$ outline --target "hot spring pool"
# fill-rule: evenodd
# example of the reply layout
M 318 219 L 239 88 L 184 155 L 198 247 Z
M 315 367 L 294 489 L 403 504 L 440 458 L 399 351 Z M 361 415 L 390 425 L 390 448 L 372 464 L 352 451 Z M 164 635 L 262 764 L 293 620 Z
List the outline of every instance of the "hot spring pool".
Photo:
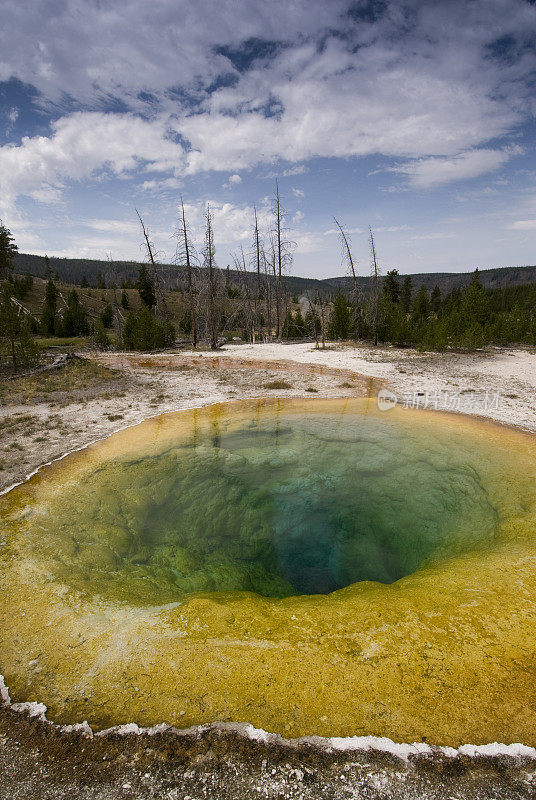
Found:
M 534 437 L 478 420 L 397 408 L 381 414 L 369 399 L 325 401 L 251 401 L 165 415 L 126 430 L 50 466 L 0 499 L 3 525 L 0 541 L 0 668 L 15 700 L 40 700 L 49 707 L 49 718 L 59 722 L 89 721 L 95 728 L 133 721 L 146 726 L 164 721 L 182 726 L 217 720 L 246 721 L 287 736 L 372 734 L 444 744 L 498 740 L 536 744 L 536 646 L 536 445 Z

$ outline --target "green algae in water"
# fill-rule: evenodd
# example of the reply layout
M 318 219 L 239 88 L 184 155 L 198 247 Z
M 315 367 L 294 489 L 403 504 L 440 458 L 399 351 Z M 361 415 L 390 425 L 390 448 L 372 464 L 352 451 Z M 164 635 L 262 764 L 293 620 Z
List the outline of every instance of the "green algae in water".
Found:
M 59 493 L 42 513 L 36 511 L 29 525 L 40 533 L 34 546 L 52 573 L 74 588 L 136 604 L 161 604 L 195 593 L 248 591 L 271 598 L 308 594 L 326 594 L 363 580 L 390 584 L 433 561 L 489 544 L 495 536 L 498 517 L 471 457 L 445 439 L 431 438 L 426 429 L 416 430 L 391 423 L 388 417 L 345 417 L 307 414 L 239 423 L 238 427 L 225 424 L 135 458 L 118 458 L 106 461 L 65 494 Z
M 504 427 L 460 416 L 397 408 L 383 415 L 367 397 L 350 400 L 250 401 L 155 417 L 56 463 L 0 499 L 0 667 L 14 700 L 46 702 L 51 720 L 68 723 L 87 721 L 100 728 L 131 721 L 150 726 L 164 721 L 181 727 L 218 720 L 242 721 L 289 736 L 373 734 L 404 742 L 426 740 L 435 744 L 492 741 L 536 743 L 534 723 L 536 700 L 533 635 L 536 624 L 536 438 Z M 351 581 L 358 581 L 330 594 L 298 594 L 305 589 L 328 591 Z

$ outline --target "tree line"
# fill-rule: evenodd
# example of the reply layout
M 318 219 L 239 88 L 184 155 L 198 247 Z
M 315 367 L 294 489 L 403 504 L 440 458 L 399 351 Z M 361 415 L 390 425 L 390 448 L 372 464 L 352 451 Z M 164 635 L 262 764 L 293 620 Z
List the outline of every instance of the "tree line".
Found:
M 136 211 L 146 257 L 135 282 L 113 287 L 113 297 L 107 301 L 97 319 L 90 320 L 77 288 L 70 288 L 66 296 L 61 295 L 47 256 L 45 275 L 47 279 L 43 304 L 39 315 L 28 313 L 23 300 L 32 288 L 33 277 L 14 275 L 12 268 L 17 249 L 10 231 L 0 224 L 0 275 L 4 274 L 0 298 L 0 336 L 14 370 L 36 358 L 35 335 L 67 337 L 92 336 L 94 344 L 103 350 L 113 346 L 129 350 L 158 350 L 186 340 L 194 347 L 203 342 L 215 350 L 232 333 L 250 342 L 278 339 L 313 339 L 318 347 L 325 347 L 327 340 L 359 340 L 436 350 L 480 347 L 487 344 L 536 343 L 536 284 L 484 290 L 477 269 L 466 289 L 455 288 L 443 295 L 437 285 L 430 293 L 424 286 L 414 287 L 410 276 L 402 278 L 394 268 L 381 277 L 373 231 L 369 229 L 371 287 L 365 295 L 361 290 L 358 265 L 353 253 L 350 235 L 336 218 L 343 260 L 350 278 L 350 289 L 330 296 L 325 292 L 305 290 L 299 297 L 290 295 L 282 279 L 292 266 L 294 244 L 291 239 L 277 182 L 268 227 L 262 231 L 256 207 L 253 212 L 250 245 L 233 253 L 233 275 L 218 265 L 213 215 L 209 205 L 205 210 L 203 242 L 195 242 L 181 196 L 175 233 L 176 247 L 173 262 L 185 277 L 174 287 L 181 299 L 179 314 L 170 312 L 170 299 L 150 234 L 141 215 Z M 131 308 L 128 289 L 136 289 L 139 301 Z M 104 292 L 107 288 L 104 276 L 99 272 L 96 287 Z M 80 289 L 89 285 L 82 276 Z

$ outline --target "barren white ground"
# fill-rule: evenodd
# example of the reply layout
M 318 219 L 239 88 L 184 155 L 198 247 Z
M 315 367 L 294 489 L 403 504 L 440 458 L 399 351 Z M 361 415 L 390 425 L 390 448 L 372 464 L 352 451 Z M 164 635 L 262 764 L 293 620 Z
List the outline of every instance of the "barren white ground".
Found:
M 453 407 L 459 402 L 459 411 L 485 416 L 500 422 L 517 426 L 527 430 L 536 431 L 536 351 L 497 348 L 469 353 L 423 353 L 409 349 L 360 347 L 329 345 L 327 350 L 316 349 L 310 344 L 292 344 L 268 343 L 251 345 L 231 346 L 223 349 L 219 354 L 231 358 L 275 361 L 284 360 L 350 370 L 369 376 L 384 379 L 402 403 L 417 396 L 419 403 L 424 403 L 427 395 L 430 407 L 438 402 L 440 409 L 446 401 Z M 488 408 L 484 401 L 488 393 Z

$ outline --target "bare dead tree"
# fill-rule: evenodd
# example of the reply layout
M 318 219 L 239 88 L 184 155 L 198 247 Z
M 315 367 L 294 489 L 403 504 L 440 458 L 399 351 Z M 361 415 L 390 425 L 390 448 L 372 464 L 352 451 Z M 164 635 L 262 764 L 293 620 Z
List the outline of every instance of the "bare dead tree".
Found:
M 156 300 L 156 311 L 165 316 L 169 316 L 165 296 L 161 282 L 159 272 L 155 258 L 155 251 L 153 242 L 150 240 L 148 231 L 140 214 L 137 208 L 135 208 L 142 229 L 146 254 L 152 269 Z
M 285 225 L 286 213 L 282 206 L 279 191 L 278 182 L 276 179 L 276 192 L 273 201 L 272 207 L 274 224 L 273 232 L 275 240 L 275 257 L 274 261 L 276 285 L 275 289 L 276 299 L 276 335 L 278 339 L 281 334 L 282 276 L 283 272 L 290 268 L 292 261 L 292 251 L 294 243 L 287 238 L 288 231 Z
M 255 308 L 256 323 L 259 336 L 262 336 L 262 292 L 261 269 L 263 253 L 262 243 L 259 229 L 257 211 L 255 204 L 254 207 L 254 218 L 255 222 L 254 229 L 254 239 L 253 243 L 254 251 L 254 265 L 257 276 L 257 290 Z
M 198 336 L 198 332 L 195 291 L 194 288 L 194 267 L 198 262 L 196 251 L 190 236 L 189 226 L 187 224 L 183 199 L 182 194 L 180 197 L 180 216 L 175 234 L 177 241 L 177 246 L 174 260 L 177 265 L 185 265 L 187 273 L 187 280 L 188 302 L 190 317 L 192 344 L 194 348 L 197 346 Z
M 371 227 L 369 225 L 369 236 L 371 255 L 373 278 L 373 319 L 374 341 L 375 347 L 378 343 L 379 311 L 379 273 L 377 261 L 376 252 L 373 234 Z
M 111 253 L 107 253 L 108 268 L 107 273 L 110 277 L 109 285 L 113 285 L 113 294 L 111 303 L 113 311 L 113 323 L 114 331 L 120 341 L 124 323 L 124 316 L 118 299 L 117 284 L 117 271 Z
M 213 227 L 211 209 L 207 204 L 206 217 L 205 246 L 203 250 L 204 266 L 206 271 L 207 287 L 207 308 L 208 312 L 207 325 L 208 336 L 212 349 L 218 349 L 218 338 L 221 315 L 221 304 L 217 300 L 221 300 L 219 288 L 220 281 L 219 271 L 216 264 L 215 255 L 215 249 Z
M 320 312 L 321 336 L 322 349 L 325 349 L 326 339 L 326 333 L 328 320 L 327 315 L 327 303 L 325 298 L 319 291 L 317 294 L 317 303 Z
M 312 299 L 307 290 L 307 296 L 313 317 L 314 323 L 315 346 L 318 350 L 318 335 L 317 320 L 320 320 L 320 336 L 322 349 L 325 349 L 326 339 L 326 333 L 328 320 L 327 315 L 327 305 L 326 298 L 318 291 Z
M 319 318 L 316 310 L 316 306 L 311 299 L 310 293 L 308 288 L 306 288 L 306 296 L 308 301 L 312 319 L 313 323 L 313 333 L 315 341 L 315 349 L 319 349 L 319 339 L 318 322 Z
M 362 334 L 362 320 L 361 299 L 359 289 L 357 274 L 357 266 L 352 253 L 351 246 L 351 240 L 349 234 L 344 229 L 340 222 L 334 216 L 334 220 L 338 228 L 343 252 L 343 258 L 351 272 L 352 282 L 352 297 L 354 305 L 355 323 L 356 337 L 361 340 Z
M 270 341 L 272 337 L 272 287 L 271 270 L 270 263 L 265 251 L 263 251 L 263 269 L 265 280 L 265 290 L 266 312 L 267 337 Z
M 238 272 L 239 282 L 242 298 L 241 308 L 247 340 L 254 343 L 255 339 L 256 308 L 251 289 L 244 251 L 241 245 L 239 256 L 233 255 L 234 262 L 236 271 Z
M 274 232 L 270 231 L 270 246 L 266 258 L 266 262 L 268 266 L 268 281 L 270 289 L 270 315 L 271 319 L 269 331 L 270 340 L 272 338 L 273 330 L 273 313 L 275 309 L 275 319 L 276 337 L 279 338 L 281 327 L 280 310 L 281 312 L 280 304 L 281 300 L 278 276 L 277 240 Z

